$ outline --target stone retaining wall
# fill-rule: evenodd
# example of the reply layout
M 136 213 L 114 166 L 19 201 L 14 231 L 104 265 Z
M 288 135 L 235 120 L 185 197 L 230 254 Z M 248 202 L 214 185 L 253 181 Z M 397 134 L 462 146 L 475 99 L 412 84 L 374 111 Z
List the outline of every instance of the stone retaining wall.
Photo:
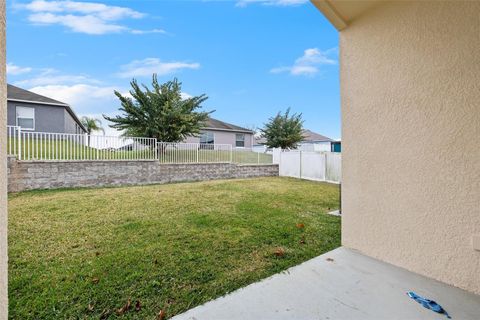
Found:
M 157 161 L 73 161 L 63 162 L 55 161 L 34 162 L 18 161 L 14 158 L 8 158 L 8 192 L 17 192 L 26 190 L 74 187 L 89 187 L 135 185 L 207 180 L 260 177 L 271 176 L 278 176 L 278 165 L 238 165 L 229 163 L 161 164 Z

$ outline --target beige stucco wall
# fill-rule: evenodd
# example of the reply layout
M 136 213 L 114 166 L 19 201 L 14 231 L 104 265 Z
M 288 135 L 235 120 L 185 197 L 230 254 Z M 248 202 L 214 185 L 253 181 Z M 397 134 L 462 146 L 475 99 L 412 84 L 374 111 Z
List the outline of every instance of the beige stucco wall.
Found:
M 419 2 L 386 3 L 366 12 L 340 33 L 342 112 L 342 153 L 343 162 L 342 207 L 343 211 L 342 240 L 345 246 L 407 269 L 480 294 L 480 252 L 473 249 L 471 236 L 480 234 L 480 2 Z
M 8 279 L 7 274 L 7 201 L 6 195 L 7 179 L 6 171 L 7 167 L 6 158 L 6 45 L 5 30 L 6 26 L 5 15 L 5 0 L 0 0 L 0 159 L 3 159 L 0 162 L 0 319 L 7 319 L 8 304 L 7 303 L 7 283 Z

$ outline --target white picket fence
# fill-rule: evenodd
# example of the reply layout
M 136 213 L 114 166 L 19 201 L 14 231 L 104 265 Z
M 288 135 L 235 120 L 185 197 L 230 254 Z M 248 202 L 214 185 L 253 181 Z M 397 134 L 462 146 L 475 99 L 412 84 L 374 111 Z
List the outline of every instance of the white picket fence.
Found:
M 7 148 L 8 155 L 15 156 L 20 160 L 27 161 L 61 161 L 102 160 L 157 160 L 156 139 L 151 138 L 133 137 L 111 136 L 103 136 L 80 134 L 53 133 L 26 131 L 14 126 L 7 126 L 8 141 Z
M 7 146 L 8 155 L 14 156 L 23 161 L 89 161 L 96 160 L 100 161 L 111 160 L 157 160 L 163 163 L 211 163 L 226 162 L 244 164 L 272 164 L 272 154 L 258 153 L 248 148 L 234 148 L 228 144 L 171 143 L 167 142 L 160 142 L 152 138 L 113 136 L 36 132 L 23 130 L 16 126 L 7 126 L 8 141 Z
M 159 156 L 159 161 L 162 163 L 196 163 L 219 162 L 232 162 L 232 146 L 227 144 L 209 144 L 187 143 L 158 142 Z
M 158 154 L 160 163 L 214 163 L 227 162 L 243 164 L 272 164 L 272 154 L 254 152 L 251 148 L 234 148 L 229 144 L 211 144 L 158 142 L 158 146 L 159 151 Z
M 318 181 L 324 181 L 336 183 L 341 183 L 341 153 L 329 152 L 292 151 L 278 149 L 274 149 L 273 154 L 273 163 L 279 164 L 279 172 L 280 176 L 285 176 Z
M 18 148 L 20 132 L 20 127 L 18 126 L 7 126 L 7 155 L 11 156 L 18 155 Z
M 50 133 L 26 131 L 16 126 L 7 126 L 8 141 L 7 146 L 8 155 L 15 156 L 20 160 L 27 161 L 89 161 L 96 160 L 100 161 L 111 160 L 156 160 L 162 163 L 217 163 L 224 162 L 242 164 L 279 164 L 279 175 L 319 181 L 325 181 L 337 183 L 341 183 L 341 154 L 330 152 L 293 151 L 277 149 L 273 149 L 272 153 L 260 152 L 247 148 L 235 148 L 228 144 L 210 144 L 158 142 L 153 138 L 110 136 L 103 136 L 79 134 Z

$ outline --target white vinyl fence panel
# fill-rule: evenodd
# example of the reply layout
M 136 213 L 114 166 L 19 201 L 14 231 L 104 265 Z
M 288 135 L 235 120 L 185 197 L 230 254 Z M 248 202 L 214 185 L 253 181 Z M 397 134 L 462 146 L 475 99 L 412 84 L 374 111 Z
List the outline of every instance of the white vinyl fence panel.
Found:
M 311 180 L 321 181 L 325 181 L 325 167 L 326 161 L 324 153 L 310 152 L 300 152 L 301 156 L 301 178 Z
M 341 182 L 341 153 L 330 152 L 326 153 L 325 152 L 326 158 L 326 163 L 325 178 L 327 181 L 340 182 Z
M 286 151 L 288 150 L 273 149 L 273 162 L 279 164 L 279 172 L 280 176 L 285 176 L 311 180 L 320 181 L 325 181 L 337 183 L 341 182 L 341 153 L 325 152 Z
M 279 172 L 280 176 L 295 177 L 300 177 L 301 172 L 300 168 L 301 154 L 302 153 L 294 151 L 289 152 L 281 152 L 279 162 Z

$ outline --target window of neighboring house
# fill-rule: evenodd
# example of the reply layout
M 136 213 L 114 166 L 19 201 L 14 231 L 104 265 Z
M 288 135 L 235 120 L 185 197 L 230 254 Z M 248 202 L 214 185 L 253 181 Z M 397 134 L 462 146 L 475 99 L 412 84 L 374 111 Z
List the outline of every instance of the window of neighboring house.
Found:
M 22 130 L 34 130 L 35 128 L 35 109 L 30 107 L 26 107 L 16 106 L 16 125 L 21 127 Z
M 245 145 L 245 134 L 236 134 L 236 147 L 244 147 Z
M 212 132 L 202 132 L 200 136 L 200 148 L 203 149 L 213 149 L 214 147 L 215 140 L 214 139 L 214 133 Z
M 212 132 L 202 132 L 200 136 L 200 144 L 207 145 L 212 145 L 215 143 L 214 138 L 214 133 Z

